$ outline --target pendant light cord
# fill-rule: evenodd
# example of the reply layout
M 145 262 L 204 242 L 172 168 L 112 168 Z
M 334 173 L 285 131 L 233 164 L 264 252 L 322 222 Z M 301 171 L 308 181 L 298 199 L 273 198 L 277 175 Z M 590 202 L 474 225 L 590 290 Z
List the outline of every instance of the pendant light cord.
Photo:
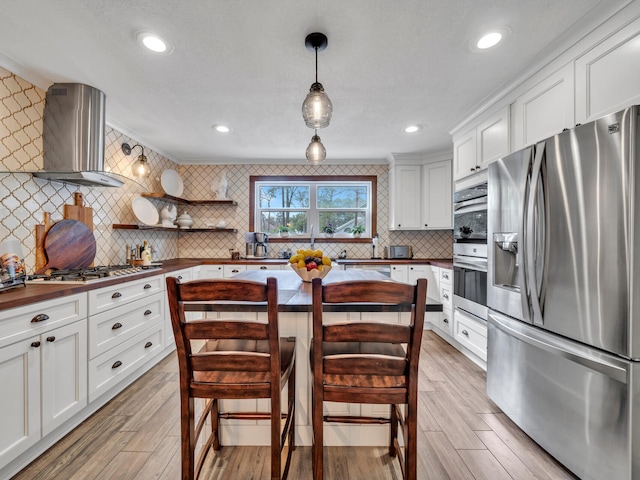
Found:
M 316 45 L 315 50 L 315 72 L 316 72 L 315 83 L 318 83 L 318 48 Z

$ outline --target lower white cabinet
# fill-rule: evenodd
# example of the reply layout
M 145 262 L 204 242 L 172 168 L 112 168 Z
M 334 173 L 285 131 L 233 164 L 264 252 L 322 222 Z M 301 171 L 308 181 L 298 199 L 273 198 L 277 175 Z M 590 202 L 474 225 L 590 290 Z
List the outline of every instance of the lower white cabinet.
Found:
M 487 328 L 486 324 L 473 318 L 459 310 L 454 310 L 454 319 L 453 336 L 455 340 L 474 354 L 479 358 L 486 362 L 487 356 Z
M 14 326 L 13 331 L 1 330 L 0 344 L 5 345 L 0 350 L 0 383 L 2 390 L 0 402 L 0 468 L 1 468 L 87 406 L 87 346 L 86 293 L 3 311 L 3 325 L 5 321 Z M 16 341 L 5 346 L 8 338 Z
M 223 265 L 201 265 L 198 277 L 200 279 L 210 279 L 223 278 Z
M 247 265 L 236 265 L 231 264 L 227 265 L 223 265 L 223 277 L 226 278 L 230 278 L 238 274 L 247 270 Z

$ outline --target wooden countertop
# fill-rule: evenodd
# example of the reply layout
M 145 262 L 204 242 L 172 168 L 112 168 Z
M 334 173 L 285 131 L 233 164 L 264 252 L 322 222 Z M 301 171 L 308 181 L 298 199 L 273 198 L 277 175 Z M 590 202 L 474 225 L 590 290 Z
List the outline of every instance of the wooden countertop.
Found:
M 279 312 L 312 312 L 312 302 L 311 283 L 303 282 L 295 272 L 273 270 L 265 271 L 255 270 L 238 273 L 233 279 L 240 279 L 264 282 L 269 277 L 275 277 L 278 281 Z M 352 269 L 344 271 L 338 270 L 333 270 L 323 279 L 323 283 L 331 283 L 343 281 L 368 280 L 382 280 L 392 282 L 388 277 L 374 271 Z M 327 306 L 325 311 L 340 312 L 355 312 L 359 311 L 382 312 L 406 312 L 410 311 L 408 306 L 401 307 L 397 305 L 381 304 L 359 304 L 355 303 Z M 236 304 L 216 304 L 216 310 L 233 311 L 266 311 L 266 304 Z M 443 310 L 443 305 L 436 300 L 427 298 L 426 312 L 439 312 Z M 196 308 L 190 308 L 187 304 L 184 310 L 196 310 Z
M 73 284 L 69 283 L 63 284 L 29 284 L 25 287 L 17 287 L 0 293 L 0 311 L 42 301 L 92 290 L 143 278 L 168 273 L 180 269 L 209 264 L 274 264 L 283 265 L 288 263 L 286 259 L 236 260 L 217 258 L 186 258 L 161 261 L 162 267 L 145 271 L 141 273 L 124 277 L 116 277 L 87 284 Z M 432 264 L 444 268 L 453 268 L 452 259 L 413 259 L 409 260 L 369 259 L 339 259 L 338 264 L 350 265 L 359 264 L 363 265 L 380 264 L 402 264 L 411 263 Z M 330 275 L 344 273 L 338 270 L 333 270 Z M 271 270 L 267 273 L 276 273 L 277 271 Z M 292 274 L 299 279 L 294 272 L 287 272 Z M 381 276 L 385 279 L 389 278 Z

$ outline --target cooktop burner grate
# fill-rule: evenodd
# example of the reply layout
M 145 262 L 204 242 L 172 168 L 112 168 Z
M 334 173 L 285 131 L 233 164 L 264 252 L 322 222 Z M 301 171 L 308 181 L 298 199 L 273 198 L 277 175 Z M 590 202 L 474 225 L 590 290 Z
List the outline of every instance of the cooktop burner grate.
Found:
M 88 283 L 99 280 L 119 276 L 123 276 L 132 275 L 146 270 L 159 269 L 158 265 L 148 266 L 113 265 L 109 266 L 99 266 L 88 268 L 54 270 L 49 274 L 36 274 L 27 276 L 27 282 L 32 283 L 38 282 L 57 283 L 75 282 L 78 283 Z

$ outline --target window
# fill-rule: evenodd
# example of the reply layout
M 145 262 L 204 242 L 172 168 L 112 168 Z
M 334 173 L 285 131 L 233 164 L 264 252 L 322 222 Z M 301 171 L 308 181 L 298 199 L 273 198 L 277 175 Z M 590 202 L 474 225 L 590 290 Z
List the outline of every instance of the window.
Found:
M 376 177 L 321 176 L 291 177 L 250 177 L 252 197 L 252 229 L 274 234 L 283 230 L 294 236 L 309 237 L 312 229 L 316 237 L 333 232 L 334 237 L 341 238 L 350 237 L 354 227 L 364 227 L 363 237 L 371 237 L 375 230 L 375 208 L 376 202 L 375 193 Z

